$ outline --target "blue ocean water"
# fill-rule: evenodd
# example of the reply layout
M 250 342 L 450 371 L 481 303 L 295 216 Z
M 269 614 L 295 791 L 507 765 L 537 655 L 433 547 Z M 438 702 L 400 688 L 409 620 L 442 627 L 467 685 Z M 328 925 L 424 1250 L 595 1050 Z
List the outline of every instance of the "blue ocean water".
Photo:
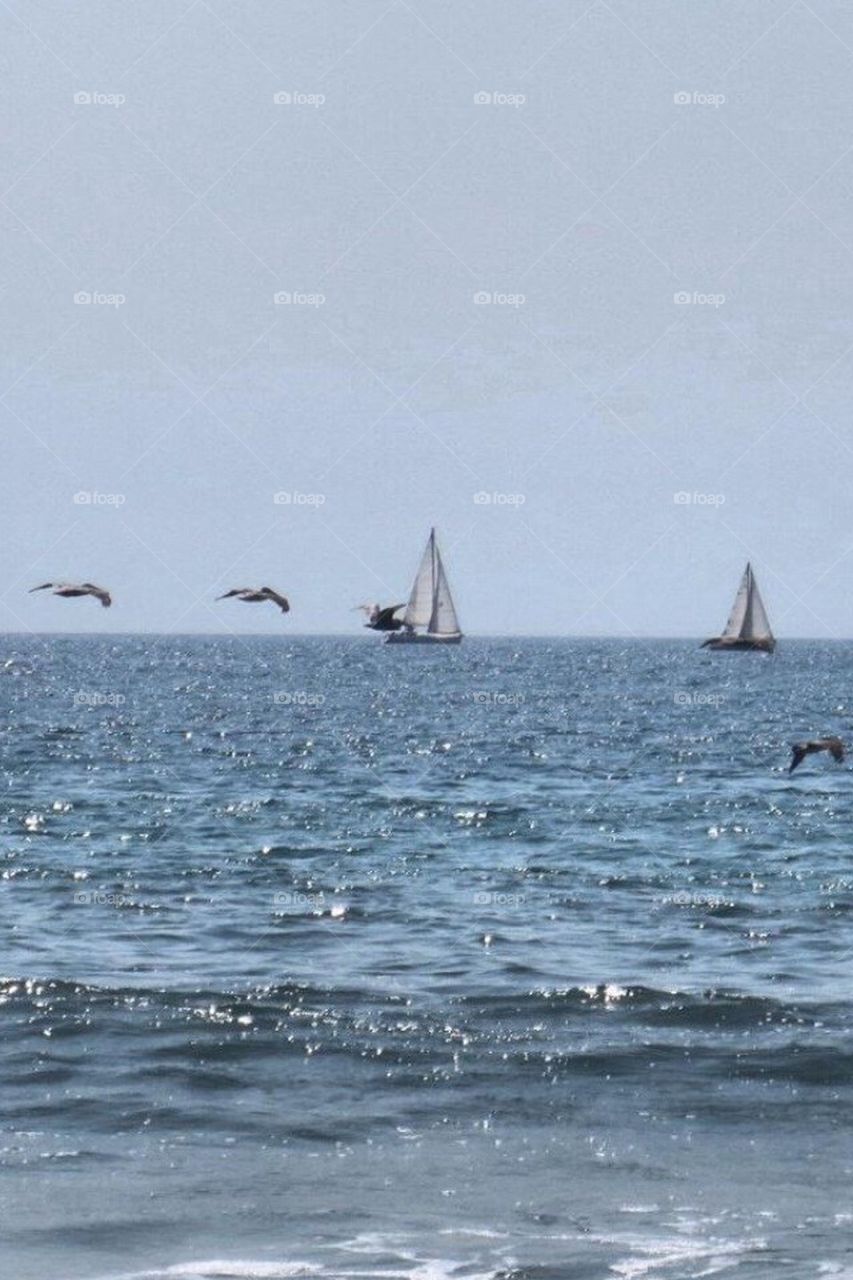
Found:
M 852 1275 L 853 865 L 849 767 L 819 756 L 787 776 L 790 740 L 849 729 L 853 656 L 849 645 L 783 642 L 774 656 L 706 653 L 685 642 L 469 639 L 458 650 L 385 649 L 372 638 L 7 637 L 0 641 L 3 956 L 0 985 L 1 1273 L 12 1280 L 262 1277 L 500 1277 L 505 1280 L 743 1276 L 753 1279 Z

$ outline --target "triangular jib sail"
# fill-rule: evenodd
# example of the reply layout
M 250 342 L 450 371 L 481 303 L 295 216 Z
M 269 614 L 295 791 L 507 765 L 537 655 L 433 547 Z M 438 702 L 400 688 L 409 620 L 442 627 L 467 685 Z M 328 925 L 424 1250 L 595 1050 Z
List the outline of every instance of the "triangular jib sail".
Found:
M 461 634 L 458 619 L 433 528 L 416 575 L 404 617 L 404 623 L 410 628 L 425 628 L 428 634 L 442 636 Z
M 772 633 L 766 611 L 750 564 L 747 564 L 728 620 L 723 635 L 723 640 L 767 641 L 773 639 Z
M 447 634 L 457 634 L 460 630 L 457 616 L 449 586 L 443 564 L 436 547 L 436 577 L 433 610 L 428 629 L 430 633 L 442 635 Z

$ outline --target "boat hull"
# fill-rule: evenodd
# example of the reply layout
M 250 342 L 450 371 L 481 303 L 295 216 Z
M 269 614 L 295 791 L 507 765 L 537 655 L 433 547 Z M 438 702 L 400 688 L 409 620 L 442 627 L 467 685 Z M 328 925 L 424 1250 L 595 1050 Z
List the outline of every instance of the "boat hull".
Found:
M 751 640 L 738 639 L 732 640 L 721 638 L 706 640 L 701 647 L 720 652 L 737 651 L 755 651 L 771 653 L 775 650 L 775 640 L 771 638 Z
M 401 631 L 391 633 L 386 637 L 385 644 L 390 645 L 408 644 L 441 646 L 454 645 L 461 643 L 463 637 L 461 633 L 444 635 L 436 634 Z

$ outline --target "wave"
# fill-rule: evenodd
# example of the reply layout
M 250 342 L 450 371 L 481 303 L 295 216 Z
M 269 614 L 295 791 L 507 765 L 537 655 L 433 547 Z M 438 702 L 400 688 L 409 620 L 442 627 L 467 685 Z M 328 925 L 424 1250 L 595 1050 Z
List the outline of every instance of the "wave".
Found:
M 784 1024 L 810 1026 L 849 1011 L 846 1002 L 789 1003 L 769 997 L 713 988 L 695 992 L 673 989 L 658 989 L 640 985 L 628 986 L 612 983 L 601 983 L 593 985 L 532 990 L 518 996 L 490 992 L 468 993 L 455 1001 L 467 1010 L 476 1010 L 493 1019 L 511 1019 L 528 1015 L 543 1016 L 587 1014 L 599 1010 L 626 1015 L 650 1024 L 716 1029 Z
M 281 1262 L 216 1259 L 212 1260 L 186 1262 L 155 1269 L 114 1275 L 104 1278 L 104 1280 L 296 1280 L 296 1278 L 320 1275 L 324 1271 L 321 1266 L 306 1262 Z
M 476 1026 L 483 1020 L 496 1025 L 530 1018 L 556 1020 L 602 1014 L 626 1018 L 648 1026 L 718 1030 L 778 1027 L 815 1028 L 849 1023 L 849 1003 L 789 1001 L 714 987 L 696 991 L 604 983 L 558 988 L 539 987 L 511 993 L 486 990 L 448 996 L 445 1002 L 417 1002 L 404 994 L 357 986 L 322 986 L 306 982 L 287 982 L 236 989 L 231 987 L 105 986 L 57 978 L 0 978 L 0 1018 L 15 1010 L 60 1012 L 102 1006 L 144 1014 L 169 1010 L 221 1025 L 254 1026 L 289 1012 L 309 1013 L 317 1020 L 362 1012 L 374 1019 L 406 1008 L 410 1030 L 425 1029 L 451 1009 Z M 516 976 L 525 976 L 529 966 L 514 965 Z
M 103 1277 L 103 1280 L 299 1280 L 303 1277 L 325 1277 L 329 1280 L 370 1280 L 374 1277 L 381 1277 L 385 1280 L 457 1280 L 497 1280 L 497 1272 L 450 1259 L 429 1258 L 409 1252 L 401 1253 L 380 1238 L 369 1237 L 362 1240 L 354 1240 L 338 1246 L 343 1256 L 340 1265 L 302 1261 L 223 1259 L 187 1261 L 153 1269 Z M 490 1238 L 494 1232 L 473 1233 Z

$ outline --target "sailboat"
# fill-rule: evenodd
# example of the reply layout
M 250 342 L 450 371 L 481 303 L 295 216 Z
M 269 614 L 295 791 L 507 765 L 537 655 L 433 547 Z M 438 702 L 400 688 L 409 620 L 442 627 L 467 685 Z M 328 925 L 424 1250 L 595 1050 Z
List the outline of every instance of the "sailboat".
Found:
M 772 653 L 775 648 L 775 639 L 772 633 L 767 615 L 751 566 L 747 562 L 727 624 L 721 636 L 706 640 L 702 646 L 715 650 L 756 650 Z
M 412 588 L 403 619 L 403 629 L 388 634 L 385 644 L 459 644 L 463 638 L 437 542 L 434 528 L 432 528 Z

